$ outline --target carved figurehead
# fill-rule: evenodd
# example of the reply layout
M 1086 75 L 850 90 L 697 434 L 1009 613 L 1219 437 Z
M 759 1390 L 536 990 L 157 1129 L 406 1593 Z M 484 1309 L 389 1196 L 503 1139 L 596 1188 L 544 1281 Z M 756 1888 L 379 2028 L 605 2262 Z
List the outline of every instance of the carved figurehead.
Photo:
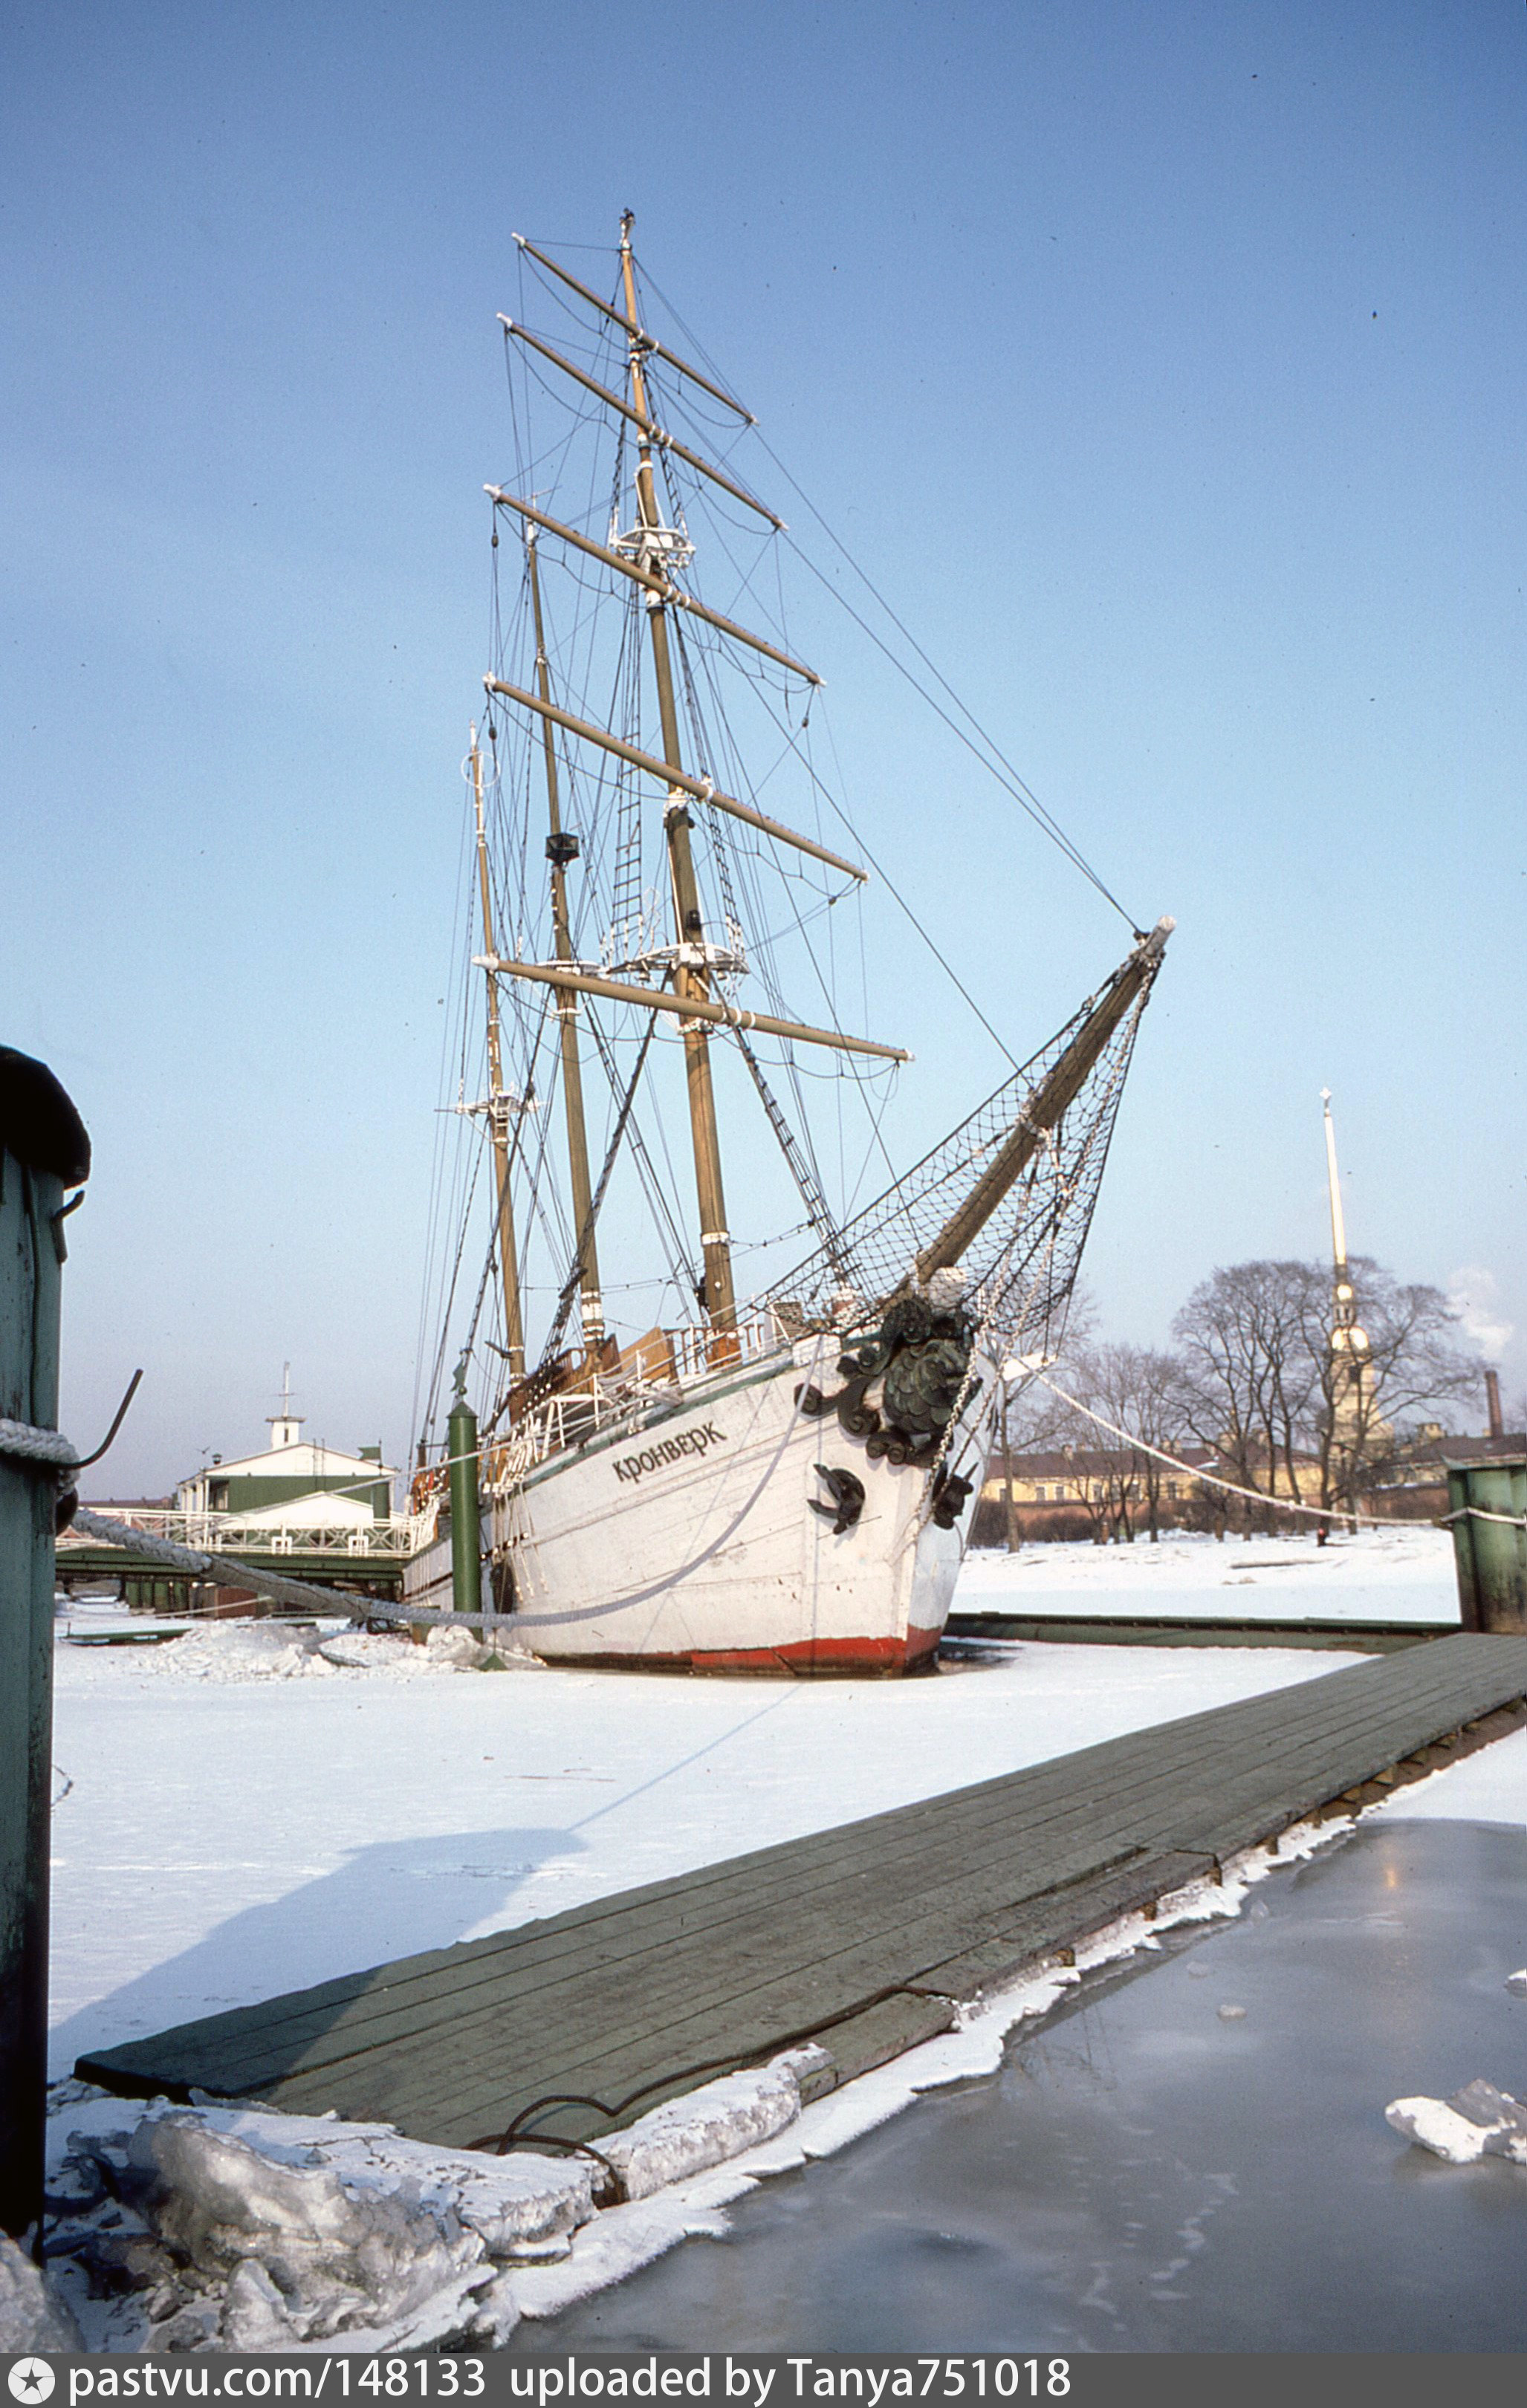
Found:
M 966 1391 L 975 1330 L 963 1304 L 965 1278 L 958 1267 L 937 1269 L 923 1285 L 913 1275 L 886 1309 L 877 1332 L 841 1357 L 839 1367 L 846 1385 L 830 1398 L 808 1389 L 801 1397 L 802 1411 L 821 1412 L 834 1409 L 846 1434 L 866 1439 L 868 1454 L 898 1463 L 932 1463 Z M 869 1403 L 869 1391 L 879 1381 L 879 1405 Z

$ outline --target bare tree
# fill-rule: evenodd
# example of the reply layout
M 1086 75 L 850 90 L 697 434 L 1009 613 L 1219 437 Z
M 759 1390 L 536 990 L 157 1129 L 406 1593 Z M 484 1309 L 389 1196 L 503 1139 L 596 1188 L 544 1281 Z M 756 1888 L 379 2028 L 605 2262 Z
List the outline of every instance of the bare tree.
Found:
M 1185 1370 L 1180 1355 L 1160 1350 L 1135 1350 L 1127 1425 L 1145 1446 L 1180 1457 L 1188 1435 Z M 1153 1542 L 1159 1540 L 1163 1486 L 1171 1472 L 1155 1453 L 1142 1455 L 1142 1477 L 1145 1497 L 1149 1537 Z
M 1315 1431 L 1323 1506 L 1355 1512 L 1361 1493 L 1393 1468 L 1402 1421 L 1423 1408 L 1441 1409 L 1466 1401 L 1477 1407 L 1483 1392 L 1483 1366 L 1458 1344 L 1459 1316 L 1435 1286 L 1403 1283 L 1372 1258 L 1352 1258 L 1348 1269 L 1356 1291 L 1359 1321 L 1367 1341 L 1362 1378 L 1356 1382 L 1330 1347 L 1330 1279 L 1318 1265 L 1306 1265 L 1300 1307 L 1305 1343 L 1318 1371 L 1318 1401 Z
M 1073 1347 L 1054 1369 L 1064 1397 L 1042 1380 L 1033 1383 L 1022 1402 L 1022 1440 L 1026 1452 L 1059 1451 L 1073 1460 L 1073 1500 L 1086 1510 L 1097 1542 L 1132 1541 L 1137 1517 L 1143 1514 L 1153 1540 L 1159 1537 L 1166 1468 L 1148 1448 L 1177 1451 L 1186 1428 L 1181 1399 L 1184 1374 L 1176 1356 L 1119 1342 L 1096 1343 L 1088 1338 Z
M 1116 1538 L 1132 1539 L 1135 1510 L 1143 1508 L 1151 1541 L 1159 1540 L 1165 1468 L 1155 1450 L 1175 1454 L 1183 1443 L 1185 1394 L 1183 1365 L 1175 1355 L 1121 1342 L 1088 1347 L 1077 1368 L 1081 1385 L 1077 1393 L 1111 1427 L 1094 1434 L 1092 1444 L 1105 1451 L 1109 1465 L 1103 1480 Z
M 1354 1258 L 1348 1266 L 1367 1341 L 1361 1382 L 1332 1349 L 1332 1273 L 1319 1262 L 1261 1261 L 1221 1268 L 1194 1291 L 1174 1323 L 1188 1374 L 1184 1413 L 1195 1437 L 1220 1449 L 1241 1486 L 1267 1495 L 1266 1525 L 1273 1527 L 1280 1472 L 1285 1496 L 1330 1510 L 1355 1510 L 1358 1498 L 1394 1460 L 1397 1426 L 1406 1413 L 1479 1395 L 1481 1366 L 1457 1345 L 1458 1319 L 1438 1289 L 1399 1282 L 1373 1259 Z M 1317 1477 L 1301 1476 L 1300 1458 L 1314 1455 Z
M 1176 1354 L 1098 1340 L 1090 1301 L 1082 1299 L 1053 1372 L 1074 1404 L 1031 1375 L 1017 1377 L 1002 1397 L 1001 1426 L 1010 1547 L 1018 1543 L 1010 1472 L 1013 1455 L 1052 1451 L 1088 1457 L 1071 1484 L 1099 1541 L 1132 1540 L 1137 1519 L 1158 1537 L 1167 1469 L 1147 1448 L 1177 1455 L 1190 1440 L 1216 1449 L 1236 1483 L 1260 1501 L 1240 1508 L 1246 1536 L 1257 1518 L 1273 1530 L 1280 1502 L 1316 1504 L 1327 1512 L 1355 1511 L 1359 1498 L 1394 1464 L 1405 1417 L 1480 1398 L 1483 1367 L 1459 1345 L 1459 1319 L 1436 1288 L 1403 1283 L 1369 1257 L 1349 1263 L 1365 1344 L 1363 1379 L 1354 1383 L 1331 1346 L 1332 1281 L 1329 1266 L 1311 1261 L 1262 1260 L 1218 1268 L 1194 1290 L 1174 1321 Z M 1223 1536 L 1228 1509 L 1217 1505 L 1212 1525 Z M 1123 1437 L 1098 1427 L 1094 1414 Z
M 1012 1469 L 1013 1456 L 1075 1445 L 1077 1418 L 1033 1371 L 1017 1370 L 1002 1383 L 999 1419 L 1006 1507 L 1006 1545 L 1014 1553 L 1021 1543 L 1018 1510 L 1014 1495 Z M 1057 1372 L 1062 1385 L 1069 1386 L 1076 1365 L 1088 1347 L 1098 1316 L 1091 1295 L 1079 1284 L 1071 1297 L 1061 1350 L 1047 1368 Z
M 1272 1528 L 1280 1468 L 1289 1497 L 1302 1498 L 1298 1457 L 1308 1436 L 1322 1369 L 1310 1350 L 1305 1292 L 1311 1267 L 1297 1262 L 1262 1260 L 1218 1269 L 1193 1292 L 1172 1325 L 1182 1350 L 1182 1414 L 1196 1440 L 1217 1448 L 1229 1462 L 1240 1486 L 1267 1495 L 1266 1523 Z
M 1100 1442 L 1086 1416 L 1061 1397 L 1038 1369 L 1018 1370 L 1003 1385 L 998 1419 L 1006 1497 L 1007 1544 L 1011 1552 L 1021 1543 L 1018 1509 L 1013 1495 L 1012 1465 L 1015 1457 L 1057 1452 L 1070 1458 Z M 1072 1298 L 1061 1349 L 1044 1368 L 1063 1389 L 1079 1392 L 1084 1388 L 1097 1315 L 1091 1297 L 1080 1287 Z M 1074 1496 L 1064 1500 L 1084 1507 L 1100 1543 L 1107 1534 L 1103 1499 L 1092 1498 L 1090 1479 L 1077 1474 Z
M 1009 1554 L 1017 1552 L 1021 1544 L 1021 1533 L 1012 1465 L 1011 1411 L 1015 1393 L 1013 1383 L 1003 1380 L 1001 1387 L 1000 1424 L 1002 1461 L 1002 1481 L 1005 1507 L 1005 1543 Z

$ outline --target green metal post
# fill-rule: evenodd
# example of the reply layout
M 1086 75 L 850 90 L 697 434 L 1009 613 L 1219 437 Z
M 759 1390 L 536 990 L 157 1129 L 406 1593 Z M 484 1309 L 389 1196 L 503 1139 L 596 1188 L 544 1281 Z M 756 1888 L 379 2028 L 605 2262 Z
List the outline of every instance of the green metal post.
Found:
M 1461 1612 L 1463 1628 L 1505 1633 L 1527 1630 L 1527 1456 L 1496 1456 L 1447 1464 Z M 1482 1514 L 1507 1517 L 1502 1520 L 1483 1520 Z
M 61 1492 L 56 1468 L 0 1445 L 0 2228 L 19 2240 L 37 2238 L 41 2218 L 45 2108 L 55 1519 Z M 69 1098 L 44 1065 L 0 1048 L 0 1417 L 33 1430 L 56 1431 L 65 1191 L 89 1175 L 89 1140 Z
M 456 1612 L 476 1614 L 482 1612 L 481 1522 L 477 1417 L 465 1398 L 466 1358 L 457 1367 L 454 1394 L 447 1426 L 452 1546 L 454 1608 Z

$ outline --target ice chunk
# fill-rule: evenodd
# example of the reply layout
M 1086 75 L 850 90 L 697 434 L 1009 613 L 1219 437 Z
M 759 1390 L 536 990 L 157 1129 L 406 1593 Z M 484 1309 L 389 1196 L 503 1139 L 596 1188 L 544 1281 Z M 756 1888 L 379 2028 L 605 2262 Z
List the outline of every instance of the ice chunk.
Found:
M 800 2082 L 830 2062 L 825 2050 L 812 2046 L 785 2053 L 762 2069 L 727 2075 L 660 2106 L 624 2131 L 598 2142 L 599 2149 L 619 2175 L 629 2201 L 642 2200 L 668 2185 L 703 2172 L 773 2137 L 795 2120 L 800 2111 Z
M 1505 1986 L 1514 1996 L 1527 1998 L 1527 1966 L 1507 1975 Z
M 504 2340 L 518 2317 L 511 2287 L 495 2278 L 497 2264 L 567 2253 L 571 2233 L 593 2215 L 592 2161 L 526 2151 L 503 2157 L 431 2146 L 404 2138 L 394 2128 L 201 2103 L 183 2109 L 157 2101 L 132 2130 L 76 2131 L 68 2162 L 99 2173 L 124 2207 L 109 2206 L 74 2246 L 80 2262 L 102 2276 L 111 2293 L 134 2292 L 154 2324 L 144 2348 L 220 2346 L 276 2351 L 321 2341 L 353 2348 L 366 2334 L 378 2345 L 443 2345 L 452 2335 Z M 181 2309 L 204 2319 L 193 2335 Z
M 1406 2139 L 1453 2164 L 1476 2162 L 1484 2154 L 1485 2130 L 1441 2100 L 1424 2096 L 1392 2100 L 1385 2109 L 1387 2122 Z
M 1446 2101 L 1422 2097 L 1391 2101 L 1385 2114 L 1392 2128 L 1413 2142 L 1452 2163 L 1471 2163 L 1490 2153 L 1527 2166 L 1527 2107 L 1483 2079 L 1476 2079 Z
M 70 2309 L 54 2292 L 42 2272 L 9 2236 L 0 2235 L 0 2355 L 81 2352 L 85 2345 Z M 15 2390 L 15 2372 L 12 2369 L 12 2386 Z
M 302 2340 L 328 2338 L 344 2329 L 408 2316 L 483 2257 L 483 2243 L 451 2214 L 425 2206 L 413 2183 L 389 2188 L 349 2186 L 311 2150 L 260 2148 L 233 2132 L 213 2129 L 202 2113 L 175 2110 L 144 2119 L 132 2136 L 128 2153 L 130 2184 L 159 2238 L 206 2274 L 230 2276 L 252 2260 L 268 2275 L 291 2326 Z M 271 2309 L 262 2288 L 246 2276 L 235 2313 L 253 2322 Z
M 1511 2095 L 1482 2079 L 1476 2079 L 1452 2098 L 1448 2104 L 1486 2128 L 1485 2153 L 1503 2157 L 1527 2165 L 1527 2109 Z
M 353 2184 L 415 2184 L 423 2203 L 439 2213 L 453 2213 L 465 2228 L 479 2234 L 488 2257 L 502 2258 L 535 2253 L 562 2240 L 593 2214 L 592 2181 L 598 2170 L 594 2160 L 576 2157 L 556 2158 L 530 2150 L 497 2156 L 483 2152 L 451 2150 L 409 2140 L 389 2128 L 327 2127 L 313 2143 L 319 2158 Z
M 437 1625 L 428 1628 L 425 1637 L 426 1655 L 432 1662 L 453 1665 L 465 1670 L 476 1670 L 485 1661 L 488 1653 L 470 1626 L 459 1624 Z
M 481 1636 L 466 1624 L 435 1625 L 425 1632 L 425 1656 L 430 1666 L 470 1670 L 543 1669 L 530 1652 L 505 1636 L 495 1633 L 490 1642 L 485 1633 Z
M 1217 2010 L 1218 2019 L 1225 2022 L 1232 2022 L 1245 2019 L 1247 2012 L 1244 2005 L 1231 2002 L 1222 2002 Z
M 245 2352 L 277 2352 L 291 2350 L 301 2339 L 300 2329 L 288 2315 L 282 2297 L 258 2258 L 241 2259 L 228 2283 L 220 2315 L 220 2337 L 224 2349 Z

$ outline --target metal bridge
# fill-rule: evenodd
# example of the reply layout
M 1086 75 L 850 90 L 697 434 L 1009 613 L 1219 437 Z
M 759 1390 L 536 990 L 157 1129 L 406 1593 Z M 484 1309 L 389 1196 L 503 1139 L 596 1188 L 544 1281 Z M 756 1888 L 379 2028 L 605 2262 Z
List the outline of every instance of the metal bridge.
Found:
M 228 1514 L 179 1512 L 168 1509 L 119 1509 L 117 1516 L 146 1534 L 208 1552 L 236 1555 L 254 1569 L 273 1571 L 317 1584 L 390 1599 L 399 1597 L 407 1561 L 433 1534 L 434 1513 L 367 1522 L 285 1527 Z M 56 1585 L 66 1594 L 114 1580 L 126 1602 L 158 1611 L 209 1610 L 228 1585 L 156 1569 L 142 1556 L 71 1530 L 59 1536 L 56 1554 Z

